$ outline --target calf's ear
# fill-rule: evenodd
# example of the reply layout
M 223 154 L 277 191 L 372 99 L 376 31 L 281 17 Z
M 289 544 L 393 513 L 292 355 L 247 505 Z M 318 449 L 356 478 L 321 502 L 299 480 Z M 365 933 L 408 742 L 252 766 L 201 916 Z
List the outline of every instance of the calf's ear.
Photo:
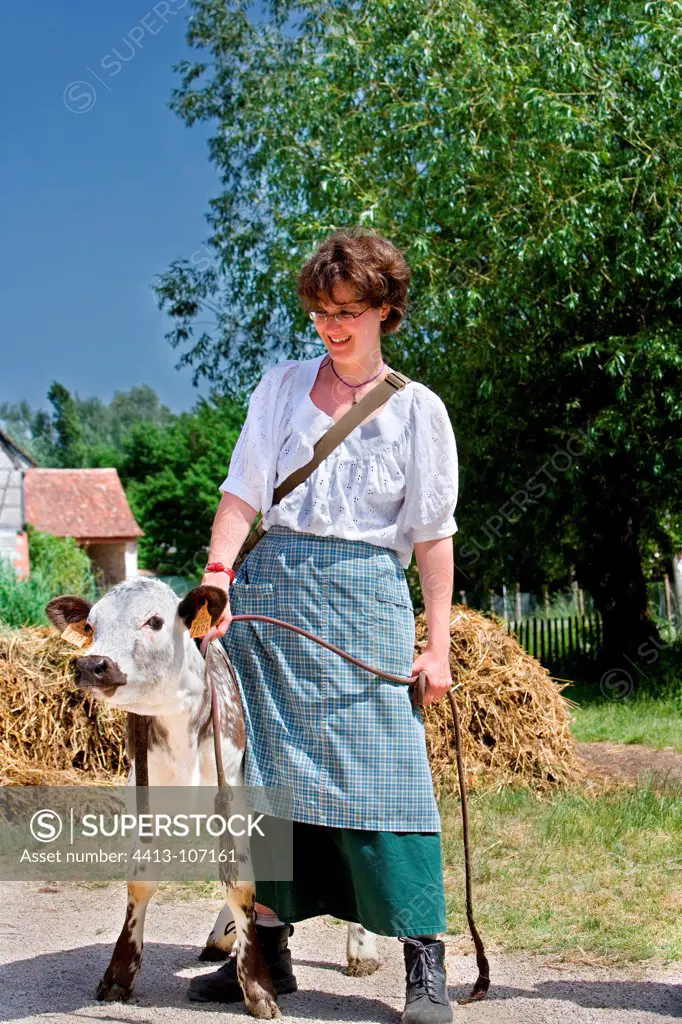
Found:
M 181 601 L 178 607 L 178 614 L 193 636 L 200 636 L 205 635 L 209 628 L 218 622 L 227 604 L 227 594 L 220 588 L 202 585 L 191 590 Z M 194 623 L 195 629 L 191 630 Z M 205 629 L 201 630 L 205 624 Z
M 74 626 L 84 623 L 88 616 L 92 605 L 79 596 L 66 595 L 52 599 L 47 605 L 45 609 L 48 618 L 61 634 L 69 625 Z

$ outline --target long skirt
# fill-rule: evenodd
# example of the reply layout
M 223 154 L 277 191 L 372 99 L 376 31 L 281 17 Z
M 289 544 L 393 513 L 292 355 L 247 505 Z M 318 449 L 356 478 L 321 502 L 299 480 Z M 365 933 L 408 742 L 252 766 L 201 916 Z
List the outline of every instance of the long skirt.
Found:
M 445 929 L 439 816 L 428 763 L 421 710 L 412 708 L 408 686 L 385 680 L 357 667 L 308 639 L 274 624 L 250 621 L 232 623 L 223 641 L 237 671 L 244 705 L 247 745 L 244 779 L 248 787 L 276 787 L 251 803 L 257 810 L 294 820 L 294 882 L 257 883 L 257 895 L 288 921 L 327 912 L 384 934 L 426 934 Z M 414 657 L 414 615 L 405 574 L 395 551 L 365 542 L 313 535 L 274 524 L 240 567 L 230 591 L 232 612 L 270 615 L 304 628 L 366 662 L 391 673 L 409 678 Z M 288 803 L 277 803 L 277 792 L 287 793 Z

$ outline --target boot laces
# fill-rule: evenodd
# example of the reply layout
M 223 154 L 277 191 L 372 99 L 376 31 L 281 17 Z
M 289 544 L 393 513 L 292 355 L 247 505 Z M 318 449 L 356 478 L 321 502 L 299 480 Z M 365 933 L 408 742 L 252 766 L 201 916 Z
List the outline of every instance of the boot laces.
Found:
M 432 999 L 436 997 L 435 980 L 432 968 L 432 964 L 427 947 L 421 941 L 406 937 L 398 937 L 400 941 L 413 947 L 417 953 L 411 965 L 407 980 L 411 985 L 423 987 Z

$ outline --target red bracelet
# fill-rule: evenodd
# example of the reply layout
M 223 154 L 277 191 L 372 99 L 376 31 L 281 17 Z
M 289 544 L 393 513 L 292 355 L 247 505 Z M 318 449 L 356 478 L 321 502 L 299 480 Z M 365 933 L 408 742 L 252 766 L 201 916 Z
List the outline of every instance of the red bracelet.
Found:
M 235 573 L 231 568 L 225 566 L 220 562 L 211 562 L 206 565 L 204 572 L 205 574 L 212 573 L 227 573 L 230 577 L 230 581 L 234 583 Z

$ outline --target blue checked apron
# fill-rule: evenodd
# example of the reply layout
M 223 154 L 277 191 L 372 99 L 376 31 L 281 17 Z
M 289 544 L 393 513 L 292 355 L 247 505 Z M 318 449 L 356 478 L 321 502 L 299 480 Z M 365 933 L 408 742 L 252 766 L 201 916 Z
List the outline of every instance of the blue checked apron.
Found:
M 253 790 L 250 804 L 256 809 L 297 821 L 340 828 L 413 832 L 440 832 L 440 820 L 431 780 L 421 711 L 412 709 L 408 686 L 388 682 L 355 666 L 308 639 L 269 622 L 233 622 L 222 641 L 233 662 L 239 679 L 246 721 L 245 785 L 290 787 L 286 810 L 272 797 L 265 799 Z M 277 617 L 306 629 L 368 663 L 404 677 L 411 676 L 415 634 L 413 610 L 404 571 L 394 550 L 364 542 L 299 532 L 274 524 L 239 568 L 230 590 L 231 613 L 257 613 Z

